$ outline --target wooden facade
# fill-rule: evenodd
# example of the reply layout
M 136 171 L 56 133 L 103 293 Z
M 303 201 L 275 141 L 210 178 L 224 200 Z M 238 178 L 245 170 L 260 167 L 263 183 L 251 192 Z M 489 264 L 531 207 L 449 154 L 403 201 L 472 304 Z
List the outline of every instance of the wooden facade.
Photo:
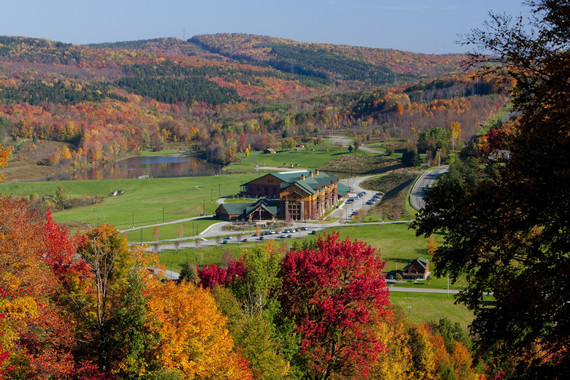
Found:
M 272 173 L 268 174 L 242 185 L 242 196 L 255 197 L 265 197 L 271 199 L 279 199 L 279 215 L 280 219 L 306 220 L 319 218 L 339 202 L 339 183 L 337 179 L 316 170 L 314 171 L 303 171 Z
M 429 261 L 421 257 L 410 261 L 410 263 L 403 269 L 402 276 L 405 279 L 421 279 L 426 280 L 430 273 L 429 266 Z

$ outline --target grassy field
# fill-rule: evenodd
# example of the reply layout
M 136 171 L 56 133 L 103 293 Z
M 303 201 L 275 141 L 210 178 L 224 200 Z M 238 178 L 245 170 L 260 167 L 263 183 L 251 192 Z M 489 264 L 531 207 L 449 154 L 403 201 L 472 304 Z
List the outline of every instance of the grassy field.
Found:
M 421 322 L 436 321 L 445 317 L 454 322 L 458 322 L 462 328 L 466 329 L 468 325 L 473 319 L 473 313 L 467 309 L 467 307 L 463 305 L 454 304 L 455 300 L 453 295 L 429 293 L 392 292 L 390 292 L 390 297 L 391 303 L 402 307 L 408 314 L 410 320 L 416 323 Z
M 345 147 L 338 150 L 336 146 L 331 145 L 327 145 L 323 147 L 313 147 L 296 150 L 286 151 L 279 151 L 274 154 L 265 154 L 260 151 L 251 152 L 247 158 L 244 153 L 238 155 L 238 161 L 229 165 L 223 169 L 228 172 L 252 172 L 258 167 L 265 166 L 304 170 L 310 170 L 322 167 L 325 164 L 342 156 L 351 154 Z M 368 155 L 371 153 L 362 152 L 358 152 L 359 155 Z
M 145 242 L 157 240 L 162 240 L 178 238 L 179 237 L 180 226 L 182 226 L 182 237 L 189 237 L 196 236 L 206 228 L 211 225 L 220 221 L 211 217 L 208 218 L 158 226 L 157 228 L 158 232 L 158 239 L 154 239 L 155 227 L 142 228 L 127 232 L 124 235 L 128 238 L 129 242 Z
M 123 190 L 125 195 L 114 197 L 109 197 L 101 204 L 72 209 L 54 213 L 54 218 L 59 222 L 78 222 L 94 224 L 108 223 L 122 229 L 197 216 L 204 213 L 211 214 L 218 206 L 216 200 L 220 197 L 233 195 L 240 191 L 240 184 L 256 178 L 256 174 L 241 174 L 219 176 L 120 180 L 42 182 L 12 183 L 0 183 L 0 191 L 3 195 L 28 196 L 33 193 L 39 194 L 54 193 L 59 185 L 64 186 L 69 197 L 94 194 L 107 195 L 117 190 Z

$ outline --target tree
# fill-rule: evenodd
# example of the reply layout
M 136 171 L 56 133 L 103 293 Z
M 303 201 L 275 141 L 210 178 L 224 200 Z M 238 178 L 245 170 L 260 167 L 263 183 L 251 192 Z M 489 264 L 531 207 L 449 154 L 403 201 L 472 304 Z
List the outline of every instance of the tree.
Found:
M 411 352 L 412 362 L 411 374 L 413 379 L 434 379 L 436 369 L 435 354 L 427 326 L 422 324 L 411 326 L 409 330 L 409 343 Z
M 241 356 L 233 352 L 234 343 L 225 325 L 226 319 L 217 308 L 213 297 L 207 289 L 203 289 L 187 282 L 183 282 L 177 285 L 171 282 L 163 283 L 155 281 L 150 289 L 149 309 L 154 319 L 148 322 L 148 328 L 156 335 L 160 337 L 158 343 L 154 348 L 154 353 L 163 368 L 176 370 L 184 378 L 252 379 L 252 374 Z
M 96 356 L 100 369 L 106 372 L 119 370 L 119 365 L 131 349 L 119 343 L 126 343 L 125 339 L 131 328 L 135 327 L 117 317 L 119 313 L 134 322 L 136 318 L 141 319 L 137 323 L 139 328 L 145 318 L 140 297 L 144 289 L 140 284 L 140 278 L 132 271 L 142 270 L 138 262 L 145 253 L 136 247 L 129 249 L 127 242 L 113 226 L 107 225 L 101 225 L 86 232 L 80 237 L 81 241 L 78 248 L 78 253 L 89 267 L 91 285 L 93 290 L 91 294 L 87 294 L 82 298 L 83 306 L 78 311 L 86 329 L 86 337 L 82 339 L 87 344 L 85 348 L 91 355 Z M 128 328 L 117 328 L 124 325 Z
M 5 167 L 7 164 L 8 160 L 10 156 L 11 148 L 10 146 L 4 148 L 1 144 L 0 146 L 0 169 Z M 5 177 L 2 175 L 0 175 L 0 183 Z
M 402 157 L 402 161 L 403 165 L 408 167 L 412 167 L 420 165 L 421 161 L 420 156 L 416 150 L 414 149 L 407 149 L 403 152 Z
M 228 319 L 227 326 L 240 352 L 248 361 L 255 378 L 272 379 L 279 380 L 277 379 L 289 378 L 289 363 L 284 359 L 281 346 L 274 338 L 272 331 L 274 330 L 273 325 L 264 318 L 261 314 L 247 315 L 242 308 L 240 303 L 229 289 L 221 287 L 215 287 L 212 292 L 218 306 L 223 313 Z
M 442 148 L 448 146 L 450 137 L 450 133 L 439 127 L 430 128 L 420 133 L 417 144 L 417 148 L 418 152 L 422 152 L 430 151 L 434 157 L 437 151 Z
M 455 149 L 455 146 L 459 139 L 461 134 L 461 123 L 455 121 L 450 123 L 450 137 L 452 148 L 453 149 Z
M 568 189 L 570 166 L 570 5 L 567 1 L 537 0 L 529 2 L 532 12 L 530 20 L 520 17 L 514 20 L 509 16 L 491 14 L 484 30 L 476 30 L 466 37 L 466 43 L 479 46 L 479 51 L 472 55 L 472 63 L 477 64 L 490 61 L 488 52 L 499 58 L 501 65 L 484 65 L 483 75 L 494 74 L 513 85 L 511 93 L 514 111 L 520 116 L 511 124 L 514 131 L 507 158 L 500 160 L 488 160 L 484 152 L 479 152 L 482 178 L 476 183 L 468 184 L 466 175 L 451 174 L 427 194 L 426 207 L 419 214 L 414 226 L 419 234 L 429 235 L 439 231 L 446 233 L 444 244 L 433 258 L 436 276 L 449 275 L 454 280 L 465 274 L 469 284 L 457 299 L 475 312 L 475 319 L 471 327 L 479 351 L 515 364 L 513 369 L 505 369 L 507 376 L 522 378 L 564 378 L 570 371 L 570 357 L 567 350 L 570 345 L 570 306 L 566 284 L 570 283 L 570 196 Z M 495 301 L 490 305 L 479 302 L 486 292 L 493 292 Z
M 317 248 L 313 250 L 291 251 L 284 258 L 281 270 L 282 287 L 279 295 L 283 312 L 295 322 L 297 332 L 301 339 L 300 350 L 301 358 L 304 362 L 306 377 L 316 379 L 325 379 L 334 376 L 348 376 L 358 373 L 367 374 L 370 366 L 385 348 L 381 341 L 375 334 L 375 327 L 378 322 L 389 318 L 390 313 L 385 307 L 389 305 L 388 292 L 382 271 L 385 265 L 381 260 L 379 253 L 362 242 L 339 241 L 338 234 L 318 238 Z
M 427 253 L 431 256 L 433 256 L 437 251 L 437 241 L 431 236 L 427 238 L 426 239 Z

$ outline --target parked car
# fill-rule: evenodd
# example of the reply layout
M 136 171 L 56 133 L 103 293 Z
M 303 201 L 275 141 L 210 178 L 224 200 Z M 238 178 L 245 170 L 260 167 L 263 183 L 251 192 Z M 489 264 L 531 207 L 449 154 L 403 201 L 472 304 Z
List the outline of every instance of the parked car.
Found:
M 292 235 L 290 234 L 286 236 L 288 237 L 286 238 L 292 238 Z
M 245 238 L 240 241 L 244 242 L 248 242 L 248 240 L 249 239 Z
M 228 240 L 225 240 L 225 238 L 222 242 L 222 244 L 228 244 Z

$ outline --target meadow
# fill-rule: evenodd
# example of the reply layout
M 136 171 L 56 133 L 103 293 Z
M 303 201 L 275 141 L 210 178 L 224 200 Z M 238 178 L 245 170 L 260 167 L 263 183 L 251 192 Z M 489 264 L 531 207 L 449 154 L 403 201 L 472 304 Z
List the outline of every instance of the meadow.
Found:
M 198 216 L 204 214 L 212 214 L 218 206 L 216 200 L 221 197 L 234 195 L 240 192 L 240 184 L 256 178 L 256 174 L 240 174 L 219 176 L 118 180 L 71 181 L 45 182 L 16 182 L 0 184 L 0 193 L 19 197 L 35 194 L 55 193 L 59 185 L 64 187 L 68 197 L 96 194 L 109 197 L 101 204 L 69 209 L 54 213 L 54 219 L 59 223 L 73 222 L 94 225 L 105 223 L 114 225 L 119 229 L 123 229 Z M 117 190 L 123 190 L 125 194 L 118 196 L 109 196 Z M 217 222 L 213 220 L 209 222 L 200 222 L 202 227 Z M 184 230 L 189 230 L 188 225 Z
M 463 305 L 455 304 L 455 299 L 452 295 L 433 293 L 390 292 L 390 300 L 392 304 L 402 307 L 407 314 L 409 319 L 415 323 L 432 321 L 436 321 L 442 318 L 448 318 L 450 321 L 459 323 L 464 330 L 473 320 L 474 314 Z

